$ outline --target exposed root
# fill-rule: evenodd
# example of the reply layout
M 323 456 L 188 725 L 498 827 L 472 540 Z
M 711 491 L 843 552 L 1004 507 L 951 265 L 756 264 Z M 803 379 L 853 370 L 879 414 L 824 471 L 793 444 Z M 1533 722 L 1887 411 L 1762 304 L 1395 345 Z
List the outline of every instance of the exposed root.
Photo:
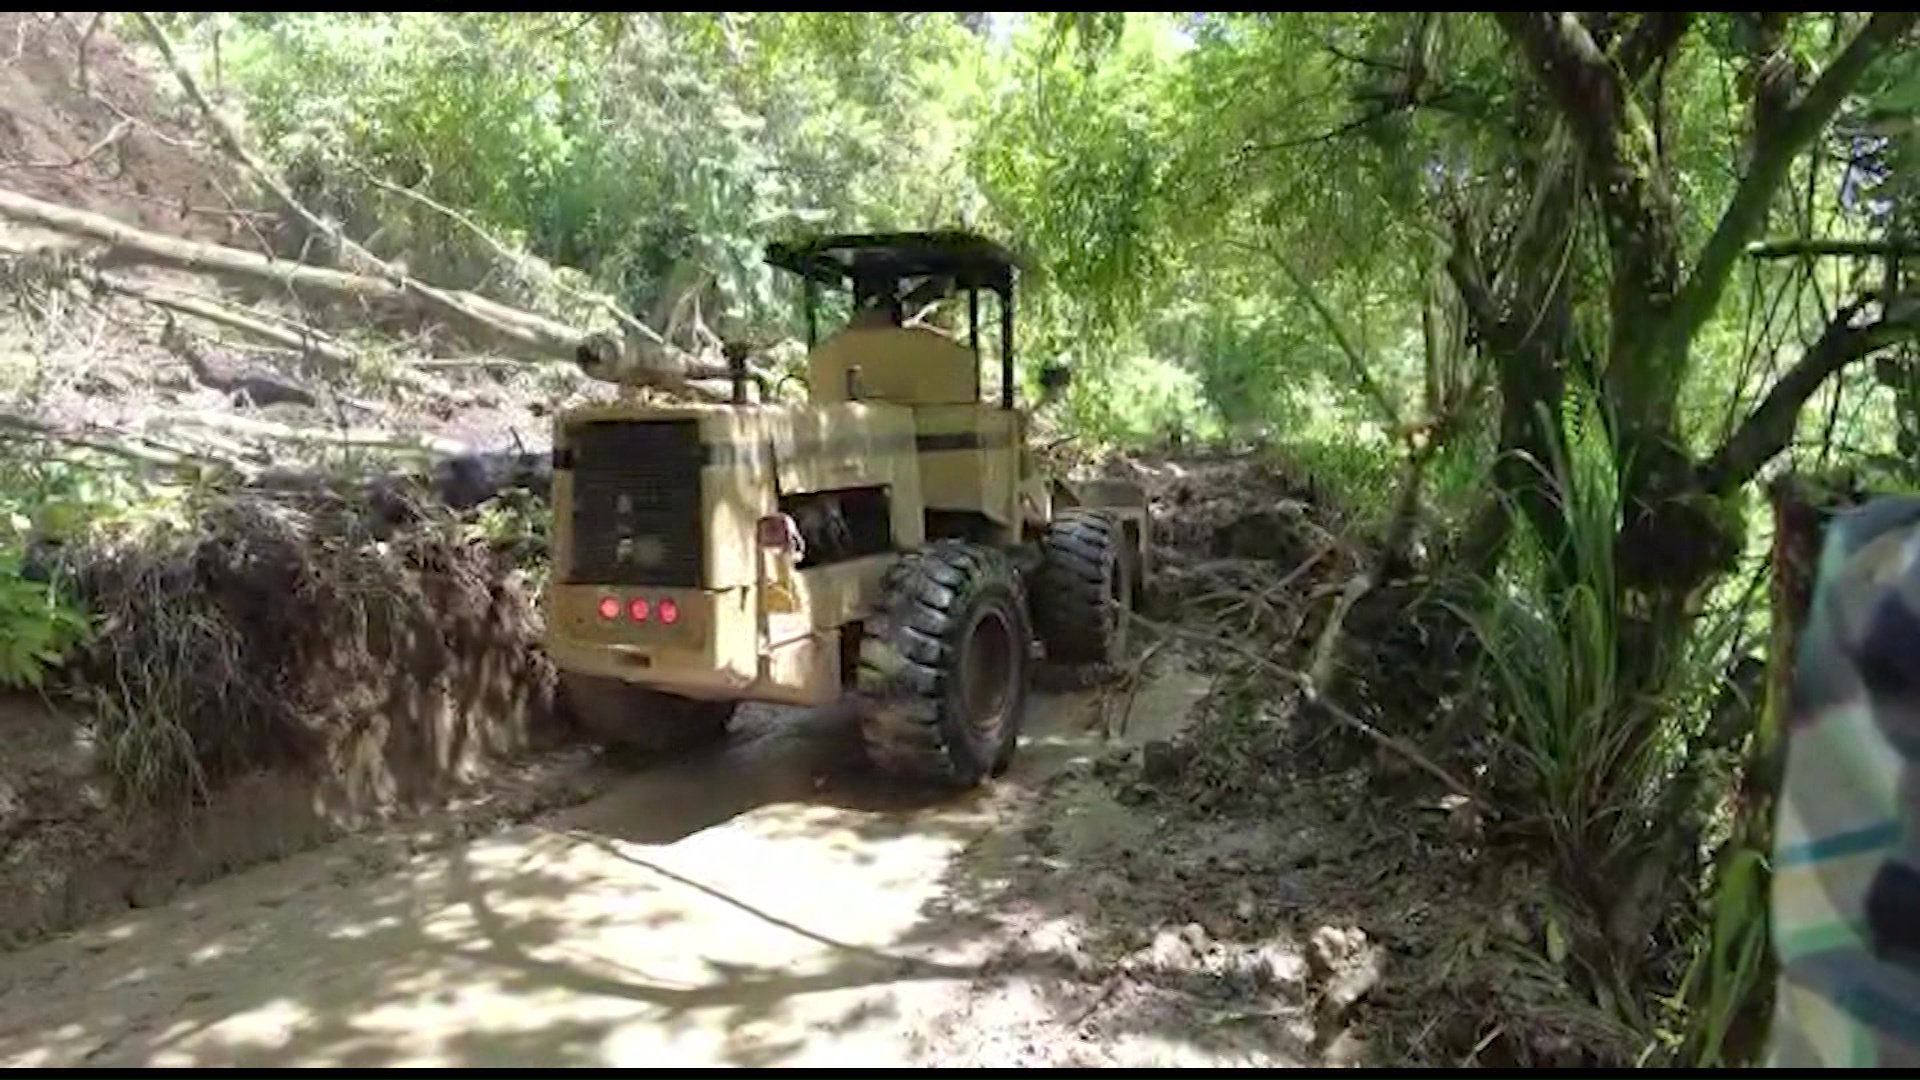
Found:
M 497 555 L 451 514 L 416 503 L 413 527 L 399 531 L 322 492 L 294 500 L 245 495 L 223 499 L 208 509 L 200 531 L 154 545 L 81 553 L 74 559 L 84 597 L 104 615 L 104 631 L 71 669 L 94 710 L 102 760 L 130 805 L 173 804 L 205 797 L 210 787 L 250 769 L 281 767 L 337 776 L 350 784 L 381 784 L 402 798 L 432 778 L 457 779 L 484 758 L 520 749 L 551 715 L 552 671 L 534 646 L 539 628 L 529 599 Z

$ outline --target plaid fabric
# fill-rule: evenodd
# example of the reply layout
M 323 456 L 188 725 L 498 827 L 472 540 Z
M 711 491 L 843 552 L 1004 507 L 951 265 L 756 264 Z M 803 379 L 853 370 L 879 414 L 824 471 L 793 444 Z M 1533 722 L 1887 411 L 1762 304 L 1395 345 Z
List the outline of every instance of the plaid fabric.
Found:
M 1920 499 L 1884 499 L 1834 517 L 1824 540 L 1808 622 L 1801 636 L 1788 731 L 1787 765 L 1777 824 L 1772 887 L 1772 932 L 1782 974 L 1770 1035 L 1770 1064 L 1777 1067 L 1913 1067 L 1920 1064 L 1920 807 L 1920 572 Z

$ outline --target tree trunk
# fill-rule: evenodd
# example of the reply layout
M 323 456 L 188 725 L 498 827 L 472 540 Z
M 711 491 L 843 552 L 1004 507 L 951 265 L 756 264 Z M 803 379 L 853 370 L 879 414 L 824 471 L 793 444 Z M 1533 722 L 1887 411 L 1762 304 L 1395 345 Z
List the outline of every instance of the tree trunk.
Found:
M 687 362 L 666 367 L 664 357 L 630 357 L 617 334 L 593 333 L 471 293 L 437 289 L 409 280 L 400 281 L 274 259 L 235 248 L 155 234 L 95 213 L 40 200 L 0 188 L 0 216 L 105 245 L 95 265 L 156 265 L 211 276 L 229 283 L 293 297 L 312 304 L 355 303 L 368 307 L 408 311 L 445 322 L 461 334 L 500 345 L 510 353 L 577 362 L 588 368 L 617 369 L 623 381 L 685 392 L 688 379 L 725 378 L 725 365 Z
M 1485 280 L 1463 236 L 1447 266 L 1462 294 L 1483 349 L 1492 354 L 1500 403 L 1499 446 L 1494 469 L 1495 499 L 1476 516 L 1463 555 L 1487 577 L 1497 565 L 1510 531 L 1497 517 L 1518 509 L 1547 553 L 1561 585 L 1572 580 L 1565 519 L 1554 490 L 1553 469 L 1568 458 L 1561 413 L 1568 391 L 1568 358 L 1572 353 L 1572 311 L 1567 266 L 1576 218 L 1578 171 L 1564 154 L 1549 154 L 1538 163 L 1531 178 L 1532 195 L 1519 223 L 1508 267 L 1494 281 Z

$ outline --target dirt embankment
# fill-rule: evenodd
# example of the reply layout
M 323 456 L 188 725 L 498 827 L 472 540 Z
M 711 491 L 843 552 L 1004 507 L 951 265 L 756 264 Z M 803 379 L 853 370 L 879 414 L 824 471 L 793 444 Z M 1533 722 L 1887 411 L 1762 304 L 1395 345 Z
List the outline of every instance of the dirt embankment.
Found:
M 525 577 L 462 516 L 422 506 L 419 519 L 396 526 L 366 510 L 322 495 L 297 500 L 242 496 L 216 503 L 198 528 L 168 543 L 59 553 L 102 623 L 100 635 L 69 664 L 61 682 L 72 704 L 56 710 L 15 698 L 4 712 L 10 751 L 0 763 L 0 898 L 0 942 L 16 943 L 73 927 L 124 906 L 148 906 L 180 886 L 385 820 L 422 813 L 486 792 L 501 771 L 525 770 L 529 754 L 555 749 L 568 736 L 553 697 L 554 674 L 538 648 L 538 618 Z M 480 809 L 504 812 L 527 792 Z M 579 797 L 563 783 L 554 797 Z
M 235 174 L 159 108 L 154 77 L 104 25 L 94 25 L 94 12 L 0 12 L 0 183 L 21 193 L 102 213 L 143 227 L 220 243 L 243 242 L 251 214 L 233 200 L 245 193 Z
M 330 304 L 294 294 L 284 283 L 138 265 L 124 251 L 101 257 L 102 244 L 0 218 L 8 307 L 0 317 L 0 409 L 62 432 L 130 434 L 257 468 L 365 462 L 370 452 L 349 444 L 347 432 L 401 436 L 415 443 L 456 443 L 475 451 L 539 450 L 546 443 L 550 410 L 566 400 L 610 394 L 567 364 L 528 368 L 496 356 L 470 356 L 431 319 L 389 320 L 365 303 Z M 288 261 L 318 258 L 304 232 L 271 208 L 258 183 L 218 148 L 201 118 L 150 53 L 115 36 L 119 18 L 96 20 L 93 13 L 0 13 L 0 188 L 148 230 L 164 241 L 191 240 Z M 228 322 L 132 297 L 128 287 L 320 340 L 327 348 L 303 350 Z M 438 222 L 440 247 L 493 248 L 456 223 Z M 473 278 L 435 282 L 444 287 L 472 287 L 515 276 L 496 267 Z M 552 273 L 531 257 L 512 261 L 526 275 Z M 406 260 L 405 249 L 383 253 Z
M 536 757 L 567 737 L 552 703 L 552 675 L 540 653 L 530 568 L 541 559 L 538 519 L 473 509 L 473 491 L 454 491 L 457 512 L 412 486 L 329 480 L 387 468 L 386 460 L 345 445 L 348 428 L 451 435 L 475 448 L 536 446 L 545 402 L 565 387 L 530 372 L 497 381 L 486 367 L 434 377 L 446 393 L 401 392 L 380 370 L 335 370 L 139 303 L 97 294 L 26 259 L 9 260 L 8 301 L 0 314 L 0 408 L 30 427 L 0 425 L 11 465 L 0 480 L 45 493 L 18 506 L 28 529 L 0 531 L 34 575 L 61 577 L 100 630 L 51 687 L 56 705 L 32 697 L 0 700 L 7 752 L 0 759 L 0 947 L 63 931 L 128 905 L 146 905 L 187 884 L 383 821 L 415 817 L 468 801 L 447 827 L 575 798 L 594 769 L 582 758 Z M 175 236 L 270 251 L 280 232 L 231 165 L 168 105 L 167 83 L 92 13 L 0 13 L 0 186 Z M 74 444 L 35 440 L 30 424 L 86 434 L 136 432 L 150 451 L 173 443 L 189 418 L 204 441 L 261 471 L 260 485 L 159 471 L 104 455 L 73 461 Z M 129 279 L 216 299 L 211 282 L 115 269 Z M 59 238 L 0 222 L 0 245 L 40 244 Z M 286 428 L 308 439 L 249 442 L 246 432 Z M 71 523 L 103 509 L 114 523 L 76 533 Z M 273 400 L 233 386 L 276 390 Z

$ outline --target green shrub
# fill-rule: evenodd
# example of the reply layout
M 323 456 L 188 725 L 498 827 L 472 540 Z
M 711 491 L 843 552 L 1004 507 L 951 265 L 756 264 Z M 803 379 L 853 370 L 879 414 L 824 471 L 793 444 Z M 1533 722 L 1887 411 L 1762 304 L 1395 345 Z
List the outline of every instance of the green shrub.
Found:
M 856 228 L 954 224 L 972 202 L 959 156 L 972 127 L 970 39 L 946 13 L 898 16 L 803 13 L 616 13 L 584 20 L 576 13 L 277 13 L 248 18 L 223 39 L 227 69 L 258 137 L 303 194 L 428 273 L 471 278 L 489 274 L 488 260 L 463 229 L 370 183 L 370 176 L 418 190 L 548 261 L 578 269 L 651 318 L 657 304 L 704 280 L 716 283 L 703 314 L 706 321 L 791 324 L 796 310 L 760 259 L 765 240 L 802 222 Z
M 50 670 L 60 667 L 72 651 L 86 641 L 92 625 L 58 559 L 51 553 L 103 541 L 123 541 L 133 536 L 182 527 L 190 516 L 186 505 L 191 493 L 181 485 L 155 482 L 130 470 L 125 463 L 99 456 L 51 456 L 33 452 L 0 464 L 0 686 L 14 689 L 43 687 Z M 48 553 L 29 570 L 28 548 L 35 543 Z
M 60 666 L 71 649 L 84 642 L 90 623 L 63 592 L 56 581 L 32 579 L 24 575 L 20 553 L 16 551 L 0 552 L 0 687 L 11 689 L 42 688 L 49 671 Z

